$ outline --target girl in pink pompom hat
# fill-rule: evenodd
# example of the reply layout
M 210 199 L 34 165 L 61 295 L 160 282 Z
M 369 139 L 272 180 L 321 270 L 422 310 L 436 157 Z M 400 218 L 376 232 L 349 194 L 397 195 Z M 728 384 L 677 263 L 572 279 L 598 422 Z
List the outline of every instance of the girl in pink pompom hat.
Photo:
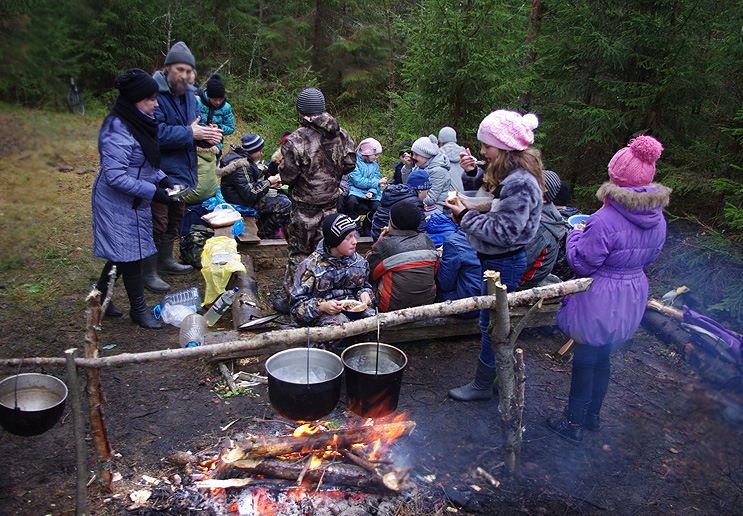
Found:
M 643 270 L 659 256 L 665 241 L 667 228 L 662 209 L 669 204 L 671 190 L 659 183 L 653 182 L 657 161 L 663 149 L 661 143 L 653 137 L 644 135 L 636 138 L 614 155 L 608 166 L 609 180 L 598 189 L 597 197 L 604 202 L 603 207 L 589 217 L 584 229 L 575 228 L 569 233 L 566 244 L 567 261 L 578 277 L 592 277 L 593 282 L 589 290 L 564 297 L 556 318 L 560 329 L 575 341 L 569 399 L 562 416 L 546 420 L 547 427 L 561 437 L 576 445 L 583 439 L 583 428 L 597 433 L 601 427 L 600 413 L 610 380 L 610 354 L 613 348 L 631 338 L 641 323 L 648 297 L 648 279 Z
M 540 150 L 532 147 L 534 140 L 534 129 L 539 125 L 535 114 L 522 115 L 514 111 L 496 110 L 483 118 L 478 131 L 478 138 L 482 144 L 480 151 L 489 163 L 483 175 L 483 188 L 498 198 L 495 208 L 483 213 L 467 209 L 459 197 L 447 201 L 447 205 L 457 217 L 470 245 L 477 253 L 483 272 L 491 270 L 500 272 L 500 281 L 510 291 L 515 290 L 526 269 L 527 263 L 525 246 L 533 240 L 539 227 L 543 203 L 544 177 Z M 449 396 L 458 401 L 488 400 L 493 396 L 496 367 L 489 330 L 490 318 L 489 310 L 482 310 L 480 315 L 481 349 L 474 381 L 449 390 Z M 475 158 L 468 149 L 460 155 L 460 166 L 468 174 L 476 169 Z M 483 281 L 481 293 L 485 296 L 487 287 Z
M 359 217 L 359 209 L 364 208 L 367 212 L 367 220 L 371 221 L 374 213 L 379 207 L 383 188 L 387 182 L 387 178 L 381 176 L 381 171 L 377 160 L 382 151 L 382 147 L 379 141 L 370 137 L 362 140 L 357 147 L 356 151 L 357 157 L 357 164 L 355 170 L 348 175 L 348 181 L 349 193 L 345 203 L 348 215 L 355 220 Z

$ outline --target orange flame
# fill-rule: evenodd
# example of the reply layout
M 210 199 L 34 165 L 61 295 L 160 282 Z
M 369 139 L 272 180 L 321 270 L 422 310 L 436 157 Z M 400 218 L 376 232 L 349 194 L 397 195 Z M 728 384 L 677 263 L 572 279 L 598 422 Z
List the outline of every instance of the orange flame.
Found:
M 316 433 L 320 431 L 321 427 L 317 425 L 309 424 L 303 424 L 296 428 L 293 432 L 293 437 L 298 437 L 305 434 L 309 434 L 311 435 Z
M 316 456 L 312 456 L 310 463 L 308 467 L 309 470 L 313 470 L 319 467 L 322 462 L 322 459 Z

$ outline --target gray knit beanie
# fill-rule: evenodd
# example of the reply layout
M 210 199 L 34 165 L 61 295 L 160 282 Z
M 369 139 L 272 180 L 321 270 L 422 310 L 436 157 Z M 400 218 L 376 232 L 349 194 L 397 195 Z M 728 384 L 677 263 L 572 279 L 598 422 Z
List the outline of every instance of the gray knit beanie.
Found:
M 439 150 L 436 144 L 431 141 L 428 137 L 421 137 L 416 140 L 413 144 L 411 150 L 415 153 L 426 158 L 430 158 L 438 154 Z
M 188 64 L 195 68 L 195 58 L 185 43 L 181 41 L 178 41 L 172 46 L 166 57 L 164 64 L 167 65 L 179 63 L 183 63 Z
M 457 143 L 457 135 L 455 130 L 452 127 L 446 126 L 439 131 L 438 136 L 438 140 L 439 144 L 443 144 L 452 142 L 453 143 Z
M 321 113 L 325 111 L 325 99 L 323 94 L 319 89 L 313 88 L 306 88 L 300 92 L 296 100 L 296 107 L 298 112 L 305 115 L 312 115 Z
M 561 181 L 559 177 L 555 172 L 548 170 L 544 170 L 543 173 L 546 191 L 544 193 L 544 198 L 548 203 L 552 203 L 557 195 L 561 187 Z

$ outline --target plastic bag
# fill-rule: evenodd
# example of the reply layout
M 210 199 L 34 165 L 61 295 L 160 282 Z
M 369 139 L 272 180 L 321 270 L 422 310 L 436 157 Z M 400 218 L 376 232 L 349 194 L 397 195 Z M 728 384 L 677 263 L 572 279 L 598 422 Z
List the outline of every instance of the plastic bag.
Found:
M 165 323 L 178 327 L 180 327 L 184 319 L 189 315 L 197 311 L 191 306 L 176 304 L 167 304 L 161 311 L 160 316 Z
M 202 267 L 201 271 L 206 283 L 206 290 L 202 306 L 212 303 L 225 289 L 233 272 L 240 271 L 247 272 L 237 251 L 237 243 L 234 238 L 225 236 L 211 238 L 206 241 L 201 257 Z

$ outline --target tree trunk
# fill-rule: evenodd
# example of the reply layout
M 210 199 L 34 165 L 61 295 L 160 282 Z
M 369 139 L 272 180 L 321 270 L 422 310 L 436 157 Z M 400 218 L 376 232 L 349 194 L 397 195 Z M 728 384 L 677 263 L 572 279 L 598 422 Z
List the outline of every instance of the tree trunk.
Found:
M 295 329 L 274 331 L 242 338 L 232 341 L 187 348 L 170 349 L 139 353 L 125 353 L 103 358 L 76 359 L 76 365 L 80 367 L 97 368 L 177 359 L 214 357 L 240 351 L 262 349 L 268 346 L 282 343 L 286 345 L 307 343 L 307 331 L 304 327 Z M 495 301 L 491 296 L 479 296 L 410 308 L 379 314 L 379 322 L 382 327 L 395 326 L 405 323 L 469 312 L 474 310 L 489 309 Z M 582 278 L 561 283 L 508 294 L 508 305 L 512 307 L 533 304 L 542 299 L 551 299 L 587 290 L 593 281 L 589 278 Z M 315 342 L 339 339 L 377 330 L 377 319 L 373 317 L 346 323 L 338 326 L 310 328 L 310 339 Z M 49 365 L 65 365 L 65 358 L 24 358 L 24 364 Z M 17 367 L 21 359 L 0 359 L 0 365 Z

